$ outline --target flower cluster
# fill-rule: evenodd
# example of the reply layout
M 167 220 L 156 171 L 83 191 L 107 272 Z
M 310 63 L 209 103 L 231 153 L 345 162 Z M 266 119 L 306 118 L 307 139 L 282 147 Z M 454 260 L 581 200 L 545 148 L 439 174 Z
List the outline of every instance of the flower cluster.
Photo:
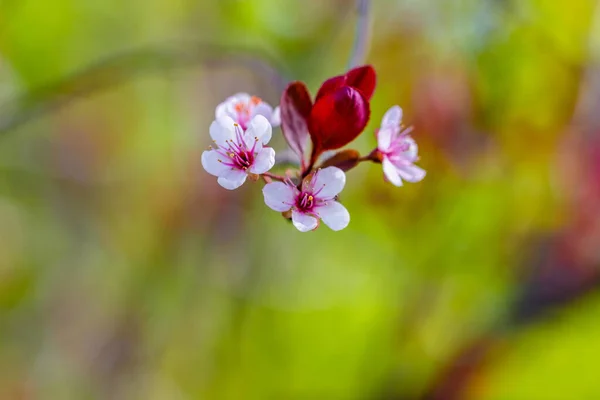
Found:
M 396 186 L 402 186 L 403 181 L 418 182 L 424 178 L 426 172 L 414 164 L 418 159 L 418 146 L 410 134 L 413 128 L 404 128 L 401 123 L 403 110 L 398 106 L 393 106 L 384 115 L 380 127 L 375 133 L 378 146 L 365 157 L 354 149 L 338 150 L 351 142 L 363 132 L 370 118 L 370 101 L 376 87 L 376 72 L 371 66 L 362 66 L 327 80 L 322 84 L 313 101 L 304 83 L 296 82 L 289 84 L 282 95 L 279 107 L 274 108 L 257 97 L 242 93 L 236 94 L 217 106 L 215 118 L 209 130 L 213 143 L 202 155 L 202 164 L 207 172 L 217 177 L 219 185 L 230 190 L 238 188 L 248 179 L 256 181 L 262 178 L 266 183 L 263 189 L 264 200 L 267 206 L 289 218 L 298 230 L 303 232 L 315 230 L 321 220 L 332 230 L 341 230 L 349 224 L 350 218 L 348 211 L 338 200 L 338 196 L 345 186 L 346 178 L 345 172 L 366 161 L 380 163 L 386 180 Z M 297 170 L 287 170 L 283 176 L 268 172 L 276 165 L 274 149 L 267 146 L 272 136 L 272 128 L 280 125 L 286 142 L 300 160 Z

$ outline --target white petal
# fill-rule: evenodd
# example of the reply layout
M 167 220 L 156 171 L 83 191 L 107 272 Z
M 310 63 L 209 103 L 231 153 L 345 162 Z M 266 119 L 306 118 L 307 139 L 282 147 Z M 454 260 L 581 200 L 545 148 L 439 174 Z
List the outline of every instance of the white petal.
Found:
M 329 226 L 332 230 L 337 231 L 343 229 L 348 225 L 350 220 L 350 216 L 347 210 L 343 205 L 338 202 L 333 201 L 325 205 L 317 208 L 317 212 L 319 216 L 327 226 Z
M 332 198 L 341 192 L 345 185 L 346 179 L 345 173 L 340 169 L 336 167 L 328 167 L 318 171 L 312 181 L 311 184 L 313 188 L 313 192 L 318 199 L 328 199 Z
M 265 185 L 263 189 L 264 200 L 267 206 L 276 211 L 282 212 L 290 210 L 295 203 L 296 189 L 282 182 L 273 182 Z
M 426 171 L 419 167 L 411 164 L 410 165 L 402 166 L 398 167 L 397 170 L 400 176 L 405 180 L 409 182 L 418 182 L 422 180 L 426 175 Z
M 229 110 L 230 102 L 226 101 L 221 103 L 216 107 L 215 114 L 215 118 L 218 119 L 227 116 L 231 117 L 231 114 Z
M 252 108 L 252 118 L 258 115 L 262 115 L 263 116 L 269 121 L 271 120 L 273 113 L 273 108 L 267 103 L 263 101 L 262 101 Z
M 214 150 L 203 151 L 201 158 L 202 165 L 207 172 L 215 176 L 220 176 L 226 173 L 230 168 L 229 166 L 225 165 L 218 160 L 223 157 Z
M 243 102 L 243 103 L 247 103 L 251 100 L 252 96 L 249 94 L 245 92 L 239 92 L 229 97 L 227 100 L 228 101 L 235 105 L 235 104 Z
M 384 157 L 382 162 L 383 170 L 385 176 L 389 182 L 396 186 L 402 186 L 402 181 L 395 166 L 391 162 L 387 157 Z
M 318 225 L 318 220 L 314 217 L 307 214 L 301 213 L 294 209 L 292 212 L 292 220 L 293 224 L 299 231 L 304 232 L 310 231 L 316 229 Z
M 270 141 L 272 134 L 272 128 L 269 122 L 265 117 L 261 115 L 257 115 L 251 120 L 245 133 L 244 134 L 244 139 L 247 145 L 247 146 L 251 148 L 257 137 L 261 143 L 266 145 Z
M 274 110 L 270 120 L 272 127 L 278 127 L 281 123 L 280 108 L 278 105 Z
M 389 127 L 382 127 L 377 133 L 378 149 L 384 152 L 388 151 L 395 135 L 393 129 Z
M 218 178 L 218 183 L 226 189 L 231 190 L 235 189 L 241 186 L 245 181 L 248 175 L 244 171 L 236 169 L 231 169 L 223 175 Z
M 413 138 L 409 137 L 406 137 L 405 140 L 409 145 L 409 148 L 403 153 L 404 157 L 405 157 L 411 161 L 416 161 L 418 153 L 418 147 L 416 143 Z
M 250 173 L 260 174 L 264 173 L 270 170 L 274 166 L 275 162 L 275 153 L 274 149 L 269 147 L 265 147 L 259 152 L 255 159 L 253 165 L 249 169 Z
M 225 146 L 227 140 L 231 140 L 235 139 L 235 128 L 233 119 L 227 116 L 224 116 L 213 121 L 210 127 L 210 135 L 215 142 L 220 146 Z
M 399 128 L 402 118 L 403 113 L 401 108 L 399 106 L 395 105 L 388 110 L 383 116 L 381 125 L 381 129 L 388 128 L 392 128 L 392 130 Z

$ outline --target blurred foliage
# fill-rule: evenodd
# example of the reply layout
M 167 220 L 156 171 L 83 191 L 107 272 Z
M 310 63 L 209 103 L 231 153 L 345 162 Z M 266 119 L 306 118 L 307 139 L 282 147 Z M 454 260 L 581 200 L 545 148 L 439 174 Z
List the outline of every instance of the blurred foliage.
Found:
M 323 79 L 344 72 L 353 40 L 356 17 L 353 1 L 245 0 L 134 0 L 0 0 L 0 155 L 0 398 L 5 399 L 537 399 L 600 398 L 594 367 L 598 354 L 598 268 L 600 261 L 600 143 L 597 139 L 600 86 L 588 78 L 600 75 L 600 13 L 596 0 L 549 1 L 545 0 L 373 0 L 370 62 L 379 72 L 369 128 L 352 146 L 366 155 L 376 144 L 372 134 L 385 110 L 395 103 L 403 106 L 406 124 L 414 124 L 426 180 L 397 189 L 384 182 L 379 165 L 365 165 L 349 172 L 342 198 L 353 218 L 347 230 L 301 234 L 263 204 L 258 182 L 228 193 L 200 168 L 199 155 L 209 142 L 208 129 L 216 104 L 235 92 L 249 91 L 276 105 L 285 81 L 302 78 L 314 93 Z M 284 140 L 276 133 L 273 146 L 283 150 Z

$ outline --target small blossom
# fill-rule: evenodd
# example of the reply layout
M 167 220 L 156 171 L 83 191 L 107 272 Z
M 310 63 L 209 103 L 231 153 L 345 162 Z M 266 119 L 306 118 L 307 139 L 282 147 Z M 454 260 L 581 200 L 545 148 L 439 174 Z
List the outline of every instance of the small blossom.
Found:
M 343 205 L 336 201 L 336 197 L 342 190 L 345 184 L 346 177 L 343 171 L 335 167 L 329 167 L 315 171 L 311 176 L 305 178 L 300 191 L 291 181 L 283 182 L 273 182 L 264 186 L 263 191 L 265 202 L 271 209 L 281 212 L 287 212 L 291 210 L 292 223 L 300 232 L 306 232 L 317 228 L 320 219 L 333 230 L 337 231 L 346 227 L 350 220 L 349 213 Z
M 260 98 L 244 93 L 238 93 L 228 98 L 223 102 L 217 106 L 215 114 L 217 119 L 226 116 L 231 118 L 242 127 L 243 130 L 246 130 L 249 123 L 255 116 L 262 115 L 270 122 L 271 126 L 276 127 L 280 125 L 280 115 L 279 106 L 274 109 Z
M 409 136 L 412 129 L 411 127 L 402 130 L 401 124 L 402 116 L 402 109 L 398 106 L 392 106 L 385 114 L 382 120 L 381 127 L 377 133 L 378 150 L 382 163 L 384 174 L 388 181 L 397 186 L 402 186 L 403 179 L 409 182 L 416 182 L 421 181 L 427 173 L 422 169 L 412 163 L 418 161 L 418 148 L 416 143 L 413 138 Z
M 271 147 L 262 147 L 267 144 L 271 138 L 272 132 L 271 126 L 265 117 L 257 114 L 249 123 L 247 129 L 243 130 L 241 126 L 228 116 L 219 117 L 210 125 L 210 134 L 214 143 L 209 150 L 203 152 L 201 160 L 203 166 L 208 173 L 218 177 L 218 183 L 226 189 L 232 190 L 237 188 L 243 184 L 249 174 L 263 174 L 272 168 L 275 162 L 275 152 Z

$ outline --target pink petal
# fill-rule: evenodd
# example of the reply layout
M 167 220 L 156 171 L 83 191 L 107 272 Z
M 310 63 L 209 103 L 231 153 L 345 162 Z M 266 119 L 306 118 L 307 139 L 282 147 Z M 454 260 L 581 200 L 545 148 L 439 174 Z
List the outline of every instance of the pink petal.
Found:
M 250 122 L 244 134 L 244 140 L 246 144 L 251 149 L 258 137 L 259 142 L 263 144 L 267 144 L 270 140 L 272 135 L 272 128 L 268 120 L 262 115 L 256 115 Z
M 273 114 L 273 108 L 267 103 L 263 101 L 260 102 L 260 103 L 255 106 L 252 110 L 252 118 L 258 115 L 262 115 L 263 116 L 270 122 L 272 118 Z
M 394 137 L 394 130 L 389 127 L 382 127 L 377 133 L 378 149 L 383 152 L 387 152 L 390 148 L 390 146 Z
M 228 116 L 224 116 L 213 121 L 209 129 L 211 138 L 220 146 L 226 146 L 226 140 L 231 140 L 235 139 L 235 123 L 233 119 Z
M 270 120 L 272 127 L 277 127 L 282 124 L 281 123 L 280 107 L 278 105 L 274 110 Z
M 328 199 L 332 198 L 341 192 L 345 186 L 346 178 L 345 173 L 340 169 L 336 167 L 328 167 L 317 171 L 310 184 L 313 188 L 313 192 L 318 199 Z
M 226 173 L 230 168 L 229 166 L 225 165 L 218 160 L 223 157 L 214 150 L 203 151 L 201 158 L 202 165 L 206 171 L 212 175 L 216 176 L 220 176 Z
M 399 106 L 395 105 L 388 110 L 384 115 L 382 119 L 381 128 L 383 129 L 388 127 L 398 129 L 400 126 L 402 118 L 402 114 L 403 114 L 402 110 Z
M 296 189 L 293 187 L 281 182 L 273 182 L 265 185 L 263 189 L 264 200 L 267 206 L 276 211 L 282 212 L 290 210 L 295 203 Z
M 409 144 L 409 146 L 408 150 L 404 152 L 404 156 L 411 161 L 416 161 L 418 153 L 418 147 L 416 143 L 413 138 L 409 137 L 405 137 L 405 142 Z
M 236 169 L 231 169 L 223 175 L 218 178 L 218 183 L 226 189 L 231 190 L 235 189 L 241 186 L 245 181 L 248 175 L 244 171 Z
M 333 201 L 317 208 L 317 212 L 319 216 L 327 226 L 329 226 L 332 230 L 337 231 L 344 229 L 348 225 L 350 220 L 350 216 L 347 210 L 343 205 L 338 202 Z
M 400 177 L 396 168 L 389 159 L 388 157 L 384 157 L 382 162 L 383 170 L 384 174 L 388 181 L 394 185 L 399 187 L 403 185 Z
M 299 231 L 304 232 L 310 231 L 316 229 L 318 226 L 318 220 L 314 217 L 310 215 L 302 213 L 294 209 L 292 212 L 292 220 L 293 224 Z
M 399 175 L 405 180 L 409 182 L 418 182 L 422 180 L 426 175 L 426 171 L 419 167 L 411 164 L 412 165 L 401 166 L 397 168 Z
M 275 153 L 274 149 L 269 147 L 265 147 L 259 152 L 255 159 L 253 165 L 249 169 L 250 172 L 256 174 L 262 174 L 270 170 L 274 166 L 275 162 Z
M 215 118 L 218 119 L 223 117 L 228 116 L 234 119 L 237 117 L 237 113 L 235 111 L 235 105 L 239 103 L 246 103 L 250 101 L 251 97 L 249 94 L 240 92 L 233 95 L 229 97 L 223 102 L 219 104 L 216 108 L 215 114 Z
M 218 119 L 227 116 L 232 117 L 232 116 L 229 110 L 230 103 L 228 101 L 224 101 L 226 102 L 221 103 L 216 107 L 215 114 L 215 118 Z

